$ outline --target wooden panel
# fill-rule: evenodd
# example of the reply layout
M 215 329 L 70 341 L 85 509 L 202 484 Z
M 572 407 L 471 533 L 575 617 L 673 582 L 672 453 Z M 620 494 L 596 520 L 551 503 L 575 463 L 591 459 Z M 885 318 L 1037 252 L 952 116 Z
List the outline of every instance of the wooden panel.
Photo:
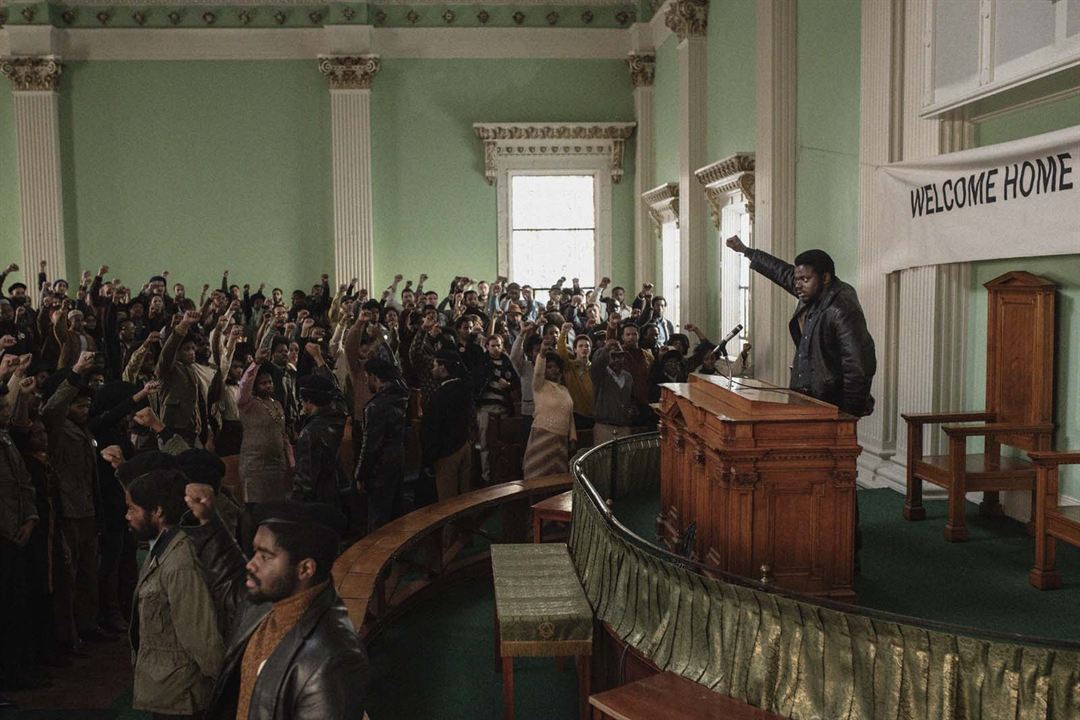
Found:
M 780 720 L 780 716 L 774 715 L 715 692 L 704 686 L 670 672 L 662 672 L 593 696 L 588 701 L 594 710 L 593 718 L 608 720 Z
M 986 409 L 995 414 L 996 423 L 1053 423 L 1054 331 L 1056 304 L 1056 285 L 1030 273 L 1012 271 L 985 284 L 988 291 L 987 372 Z M 1002 443 L 1027 450 L 1041 449 L 1039 439 L 1028 434 L 1001 438 Z
M 855 419 L 834 411 L 832 420 L 813 413 L 800 420 L 764 411 L 737 416 L 716 414 L 694 404 L 701 397 L 685 392 L 684 386 L 664 386 L 660 408 L 664 437 L 661 444 L 662 502 L 676 505 L 664 513 L 668 521 L 658 528 L 665 545 L 674 546 L 689 523 L 697 522 L 696 554 L 703 562 L 756 580 L 760 578 L 762 565 L 767 565 L 774 583 L 791 589 L 852 600 L 855 462 L 860 450 L 855 438 Z M 718 401 L 711 396 L 705 401 L 714 409 Z

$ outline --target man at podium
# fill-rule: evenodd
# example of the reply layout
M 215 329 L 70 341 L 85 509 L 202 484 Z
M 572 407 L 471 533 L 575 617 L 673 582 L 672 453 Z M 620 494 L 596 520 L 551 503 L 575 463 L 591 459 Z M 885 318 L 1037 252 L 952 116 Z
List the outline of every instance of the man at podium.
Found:
M 875 345 L 867 329 L 865 318 L 854 287 L 836 278 L 834 262 L 826 252 L 816 249 L 799 253 L 792 265 L 763 251 L 747 247 L 737 235 L 725 240 L 729 248 L 746 256 L 751 262 L 751 268 L 800 300 L 789 323 L 790 334 L 796 346 L 796 354 L 791 366 L 790 387 L 799 392 L 837 406 L 844 412 L 857 417 L 868 415 L 873 411 L 874 400 L 870 393 L 872 379 L 876 369 Z

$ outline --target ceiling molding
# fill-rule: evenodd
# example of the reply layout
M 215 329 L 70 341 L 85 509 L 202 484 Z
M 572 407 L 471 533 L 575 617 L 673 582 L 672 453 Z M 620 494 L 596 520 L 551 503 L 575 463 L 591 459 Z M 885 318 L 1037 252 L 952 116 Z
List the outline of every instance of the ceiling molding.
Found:
M 540 28 L 374 28 L 373 33 L 374 48 L 384 58 L 422 58 L 443 59 L 454 58 L 493 59 L 506 58 L 529 59 L 625 59 L 629 50 L 629 38 L 626 29 Z
M 672 30 L 666 25 L 665 18 L 673 0 L 666 0 L 656 11 L 649 21 L 651 32 L 651 38 L 654 48 L 660 48 L 665 42 L 669 36 L 673 35 Z
M 341 47 L 334 28 L 237 29 L 233 28 L 136 29 L 122 28 L 57 30 L 56 52 L 65 60 L 81 61 L 92 60 L 127 61 L 144 60 L 263 60 L 316 59 L 319 55 L 352 52 L 378 53 L 382 58 L 481 59 L 626 59 L 629 47 L 628 31 L 617 29 L 542 28 L 376 28 L 370 29 L 370 47 L 359 47 L 353 50 Z M 0 54 L 8 54 L 7 32 L 0 30 Z

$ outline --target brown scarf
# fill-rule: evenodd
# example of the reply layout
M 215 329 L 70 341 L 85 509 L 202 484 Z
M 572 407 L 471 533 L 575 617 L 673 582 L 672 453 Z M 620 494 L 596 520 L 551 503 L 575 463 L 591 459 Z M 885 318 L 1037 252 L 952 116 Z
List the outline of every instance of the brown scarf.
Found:
M 275 603 L 272 609 L 251 636 L 245 649 L 241 664 L 240 684 L 236 720 L 247 720 L 254 687 L 262 667 L 288 632 L 297 624 L 313 600 L 328 584 L 328 580 L 300 593 Z

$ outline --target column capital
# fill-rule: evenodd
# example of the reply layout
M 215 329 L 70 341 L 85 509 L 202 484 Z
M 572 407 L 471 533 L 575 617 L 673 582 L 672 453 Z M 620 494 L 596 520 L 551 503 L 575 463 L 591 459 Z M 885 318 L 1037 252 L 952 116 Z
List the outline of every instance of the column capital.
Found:
M 680 43 L 690 37 L 697 37 L 704 36 L 707 28 L 708 0 L 672 0 L 664 17 L 665 25 L 677 35 Z
M 11 80 L 14 91 L 54 91 L 58 90 L 63 65 L 58 56 L 44 56 L 36 57 L 25 56 L 0 59 L 0 74 Z
M 328 78 L 331 90 L 343 90 L 370 89 L 373 78 L 381 68 L 380 58 L 376 55 L 367 54 L 363 55 L 339 56 L 319 56 L 319 71 Z
M 654 52 L 631 52 L 628 56 L 626 63 L 630 71 L 632 84 L 635 88 L 644 87 L 651 87 L 654 83 L 655 76 L 656 56 Z

